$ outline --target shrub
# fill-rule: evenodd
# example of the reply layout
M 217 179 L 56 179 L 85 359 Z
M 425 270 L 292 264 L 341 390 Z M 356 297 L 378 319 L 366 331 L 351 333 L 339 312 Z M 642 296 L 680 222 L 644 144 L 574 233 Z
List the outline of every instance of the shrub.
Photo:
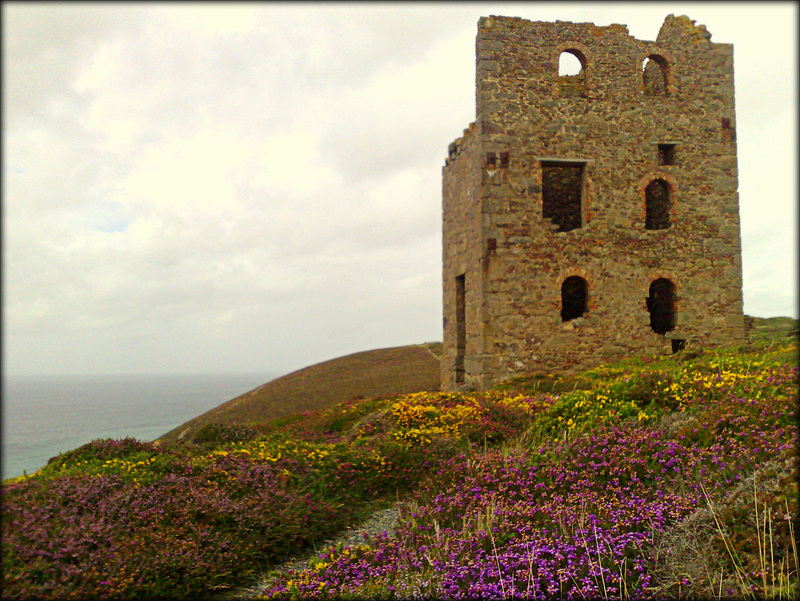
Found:
M 533 419 L 520 407 L 511 406 L 498 402 L 488 401 L 483 404 L 484 412 L 480 419 L 471 421 L 464 425 L 463 433 L 467 440 L 479 443 L 483 442 L 494 444 L 505 442 L 522 433 Z
M 196 444 L 211 448 L 221 446 L 232 443 L 249 441 L 259 436 L 258 432 L 249 426 L 238 424 L 209 423 L 202 426 L 194 436 L 193 440 Z
M 404 598 L 416 595 L 453 598 L 694 596 L 691 592 L 720 594 L 697 574 L 722 570 L 722 582 L 736 594 L 743 583 L 757 594 L 790 596 L 798 590 L 793 534 L 797 527 L 797 367 L 777 364 L 777 355 L 739 355 L 719 352 L 686 362 L 668 358 L 595 369 L 579 381 L 592 385 L 557 395 L 420 393 L 390 399 L 348 402 L 328 410 L 271 423 L 268 435 L 256 437 L 253 429 L 214 424 L 199 432 L 199 443 L 170 450 L 134 440 L 99 440 L 54 458 L 40 473 L 2 487 L 3 598 L 197 598 L 253 582 L 258 574 L 351 526 L 371 508 L 404 495 L 406 502 L 394 540 L 381 535 L 366 545 L 325 550 L 309 570 L 279 574 L 262 589 L 265 597 Z M 700 565 L 658 563 L 672 545 L 691 558 L 692 545 L 715 561 Z M 776 546 L 767 567 L 764 540 Z M 751 489 L 757 492 L 756 512 L 749 512 Z M 713 505 L 714 513 L 699 514 L 698 508 Z
M 3 489 L 3 598 L 41 598 L 92 597 L 186 598 L 207 595 L 213 589 L 247 583 L 263 569 L 290 556 L 316 540 L 327 538 L 344 527 L 348 513 L 332 504 L 282 488 L 272 467 L 256 465 L 242 457 L 226 454 L 204 468 L 187 469 L 185 475 L 170 474 L 146 485 L 124 480 L 118 476 L 59 477 L 49 481 L 31 480 Z
M 123 458 L 133 453 L 145 452 L 157 453 L 161 450 L 152 443 L 141 441 L 128 437 L 120 440 L 108 439 L 96 439 L 75 449 L 56 456 L 48 460 L 48 465 L 56 469 L 64 466 L 73 465 L 83 462 L 90 461 L 94 462 L 108 459 Z

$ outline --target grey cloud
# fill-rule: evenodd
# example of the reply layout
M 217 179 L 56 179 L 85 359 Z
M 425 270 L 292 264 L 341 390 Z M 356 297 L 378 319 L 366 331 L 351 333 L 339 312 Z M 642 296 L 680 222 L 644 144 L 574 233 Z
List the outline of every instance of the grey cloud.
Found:
M 124 29 L 135 30 L 139 21 L 145 17 L 143 13 L 106 5 L 31 3 L 3 3 L 3 33 L 4 101 L 7 109 L 17 117 L 40 117 L 46 112 L 48 102 L 68 90 L 81 65 L 92 53 L 96 42 L 106 36 Z M 70 91 L 70 96 L 77 97 L 76 93 Z
M 38 13 L 20 9 L 6 23 L 5 52 L 6 105 L 4 219 L 4 267 L 7 355 L 12 371 L 241 371 L 290 369 L 365 348 L 434 340 L 441 336 L 441 170 L 448 146 L 474 118 L 474 32 L 480 14 L 513 14 L 532 19 L 595 20 L 596 6 L 515 4 L 509 5 L 253 5 L 252 19 L 221 34 L 179 18 L 183 6 L 158 5 L 48 5 Z M 746 309 L 760 315 L 784 302 L 775 290 L 791 278 L 782 271 L 762 268 L 763 256 L 786 264 L 788 231 L 784 197 L 794 199 L 783 168 L 766 169 L 786 143 L 783 129 L 769 121 L 765 127 L 739 129 Z M 658 31 L 664 10 L 605 10 L 608 22 L 628 22 L 637 38 L 641 23 Z M 223 197 L 204 202 L 200 171 L 214 171 Z M 736 69 L 749 83 L 762 75 L 747 58 Z M 98 59 L 97 86 L 77 91 Z M 120 120 L 130 120 L 131 140 L 113 137 Z M 791 105 L 779 88 L 774 103 Z M 699 17 L 719 40 L 712 19 Z M 737 92 L 748 97 L 755 92 L 744 84 Z M 784 240 L 778 244 L 767 240 L 777 231 Z M 741 99 L 740 111 L 758 104 Z M 758 183 L 776 182 L 767 193 Z M 194 169 L 195 152 L 203 164 Z

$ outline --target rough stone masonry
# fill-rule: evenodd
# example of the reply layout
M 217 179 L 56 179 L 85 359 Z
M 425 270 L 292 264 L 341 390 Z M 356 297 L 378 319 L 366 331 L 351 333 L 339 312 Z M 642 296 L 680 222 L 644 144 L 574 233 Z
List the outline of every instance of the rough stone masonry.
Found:
M 744 330 L 732 45 L 711 43 L 707 29 L 684 16 L 667 16 L 655 42 L 633 39 L 624 25 L 597 26 L 591 23 L 541 22 L 494 16 L 479 19 L 476 43 L 476 119 L 450 147 L 443 171 L 443 260 L 444 350 L 442 360 L 442 387 L 483 389 L 522 373 L 558 373 L 585 368 L 632 354 L 670 353 L 744 341 Z M 581 63 L 578 74 L 559 74 L 559 61 L 565 52 Z

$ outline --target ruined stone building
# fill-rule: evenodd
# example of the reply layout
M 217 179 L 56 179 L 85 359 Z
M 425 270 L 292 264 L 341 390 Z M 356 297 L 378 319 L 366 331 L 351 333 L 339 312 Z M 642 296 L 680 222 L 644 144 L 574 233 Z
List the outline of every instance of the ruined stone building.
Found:
M 450 147 L 443 171 L 443 272 L 444 340 L 442 387 L 447 391 L 466 385 L 480 390 L 523 373 L 554 373 L 585 368 L 632 354 L 655 354 L 734 343 L 744 339 L 732 45 L 712 43 L 710 32 L 687 18 L 669 15 L 654 42 L 634 39 L 624 25 L 596 26 L 592 23 L 532 22 L 518 18 L 486 17 L 479 19 L 476 46 L 476 119 Z M 562 54 L 580 62 L 578 74 L 559 74 Z

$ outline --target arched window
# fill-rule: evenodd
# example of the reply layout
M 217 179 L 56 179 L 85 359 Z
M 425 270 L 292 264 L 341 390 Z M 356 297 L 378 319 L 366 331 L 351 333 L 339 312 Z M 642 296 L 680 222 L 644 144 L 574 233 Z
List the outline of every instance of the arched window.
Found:
M 657 55 L 650 55 L 644 59 L 642 66 L 643 82 L 644 83 L 643 90 L 645 95 L 652 96 L 664 96 L 668 95 L 667 83 L 668 79 L 668 63 L 664 57 Z
M 668 279 L 664 278 L 660 278 L 653 281 L 649 288 L 649 295 L 646 300 L 647 309 L 650 314 L 650 326 L 653 331 L 662 335 L 674 328 L 675 322 L 675 285 Z
M 585 57 L 580 51 L 573 49 L 569 49 L 562 52 L 559 57 L 559 71 L 560 97 L 586 97 L 586 70 L 587 62 Z
M 645 190 L 645 229 L 652 230 L 658 230 L 670 228 L 670 186 L 664 179 L 655 179 L 648 184 Z
M 587 282 L 582 278 L 578 276 L 570 276 L 563 281 L 561 288 L 561 317 L 563 322 L 582 317 L 587 310 L 588 290 Z

